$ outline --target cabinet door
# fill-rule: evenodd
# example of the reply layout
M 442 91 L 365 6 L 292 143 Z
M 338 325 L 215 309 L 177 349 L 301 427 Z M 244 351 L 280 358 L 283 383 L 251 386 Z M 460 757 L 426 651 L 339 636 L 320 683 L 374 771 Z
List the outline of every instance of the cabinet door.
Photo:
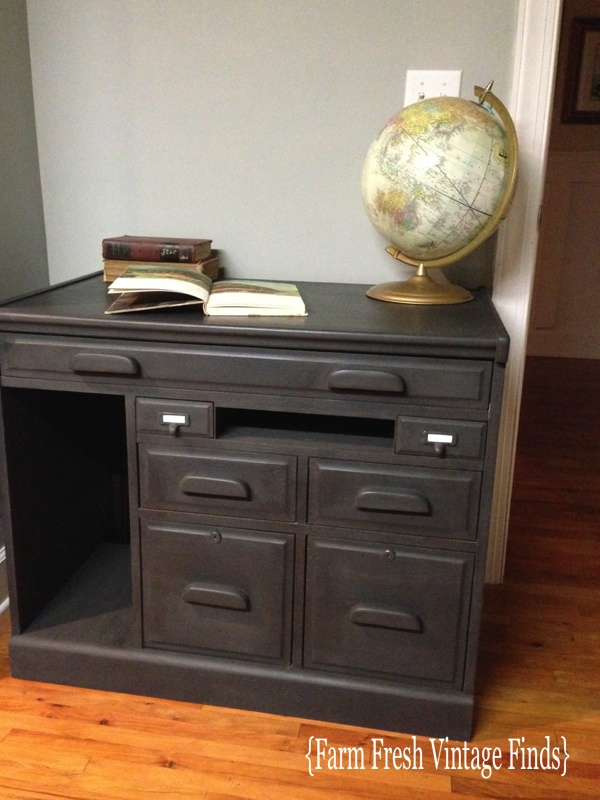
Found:
M 141 536 L 143 607 L 143 633 L 146 646 L 289 664 L 290 657 L 294 536 L 260 532 L 155 523 L 143 523 Z
M 323 539 L 314 539 L 308 546 L 305 634 L 305 667 L 385 677 L 433 681 L 460 687 L 463 673 L 473 564 L 472 554 L 390 547 L 384 544 Z

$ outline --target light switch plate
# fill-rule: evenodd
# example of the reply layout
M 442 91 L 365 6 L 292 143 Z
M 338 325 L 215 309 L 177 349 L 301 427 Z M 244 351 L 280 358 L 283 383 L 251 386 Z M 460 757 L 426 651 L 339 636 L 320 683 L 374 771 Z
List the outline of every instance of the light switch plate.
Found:
M 444 96 L 460 96 L 462 70 L 408 70 L 406 74 L 406 80 L 404 106 L 409 105 L 423 99 Z

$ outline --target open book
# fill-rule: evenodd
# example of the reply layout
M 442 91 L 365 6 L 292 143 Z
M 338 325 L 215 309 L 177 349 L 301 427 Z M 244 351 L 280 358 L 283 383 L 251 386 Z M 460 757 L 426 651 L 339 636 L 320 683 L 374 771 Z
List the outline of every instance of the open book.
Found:
M 208 276 L 195 270 L 175 265 L 158 264 L 149 266 L 132 265 L 108 286 L 108 293 L 120 295 L 105 311 L 109 314 L 154 309 L 192 304 L 201 304 L 205 314 L 229 316 L 306 316 L 305 306 L 296 286 L 289 283 L 254 280 L 226 280 L 213 282 Z

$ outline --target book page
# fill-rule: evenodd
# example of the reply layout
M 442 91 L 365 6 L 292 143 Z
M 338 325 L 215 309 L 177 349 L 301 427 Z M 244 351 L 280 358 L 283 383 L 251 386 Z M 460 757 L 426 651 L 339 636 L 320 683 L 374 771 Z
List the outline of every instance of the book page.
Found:
M 189 295 L 203 301 L 207 300 L 211 290 L 212 282 L 208 276 L 195 270 L 179 266 L 175 264 L 157 264 L 156 266 L 140 265 L 133 264 L 124 271 L 108 288 L 108 293 L 139 292 L 172 292 Z
M 295 284 L 269 281 L 249 280 L 228 280 L 214 283 L 211 293 L 205 308 L 206 314 L 233 314 L 240 315 L 244 314 L 295 315 L 305 315 L 306 311 L 304 304 Z

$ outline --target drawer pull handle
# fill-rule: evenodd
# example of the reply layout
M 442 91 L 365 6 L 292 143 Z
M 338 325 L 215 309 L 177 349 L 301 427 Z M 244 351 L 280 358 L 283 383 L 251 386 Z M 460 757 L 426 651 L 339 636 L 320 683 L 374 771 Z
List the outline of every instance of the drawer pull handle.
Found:
M 129 375 L 137 375 L 140 371 L 140 365 L 133 357 L 107 354 L 83 353 L 79 353 L 72 356 L 70 363 L 70 370 L 77 373 L 91 373 Z
M 189 427 L 190 423 L 188 414 L 176 414 L 165 412 L 161 414 L 161 425 L 166 426 L 170 435 L 175 436 L 179 435 L 179 427 Z
M 249 485 L 243 481 L 238 479 L 217 478 L 187 475 L 180 481 L 180 489 L 185 494 L 218 497 L 222 497 L 246 500 L 250 499 L 251 493 Z
M 427 498 L 415 492 L 389 491 L 367 488 L 358 492 L 355 499 L 355 507 L 360 510 L 367 511 L 392 512 L 421 515 L 431 514 L 431 507 Z
M 365 604 L 355 604 L 350 611 L 350 619 L 352 623 L 370 627 L 378 627 L 414 633 L 421 633 L 423 630 L 423 624 L 422 620 L 419 616 L 408 611 L 401 610 L 390 607 Z
M 382 392 L 401 394 L 405 393 L 405 384 L 403 379 L 395 373 L 373 370 L 340 369 L 330 373 L 328 377 L 328 388 L 332 390 L 347 391 Z
M 183 601 L 191 604 L 245 611 L 250 610 L 250 599 L 243 590 L 230 586 L 212 583 L 191 583 L 185 587 L 183 594 Z

